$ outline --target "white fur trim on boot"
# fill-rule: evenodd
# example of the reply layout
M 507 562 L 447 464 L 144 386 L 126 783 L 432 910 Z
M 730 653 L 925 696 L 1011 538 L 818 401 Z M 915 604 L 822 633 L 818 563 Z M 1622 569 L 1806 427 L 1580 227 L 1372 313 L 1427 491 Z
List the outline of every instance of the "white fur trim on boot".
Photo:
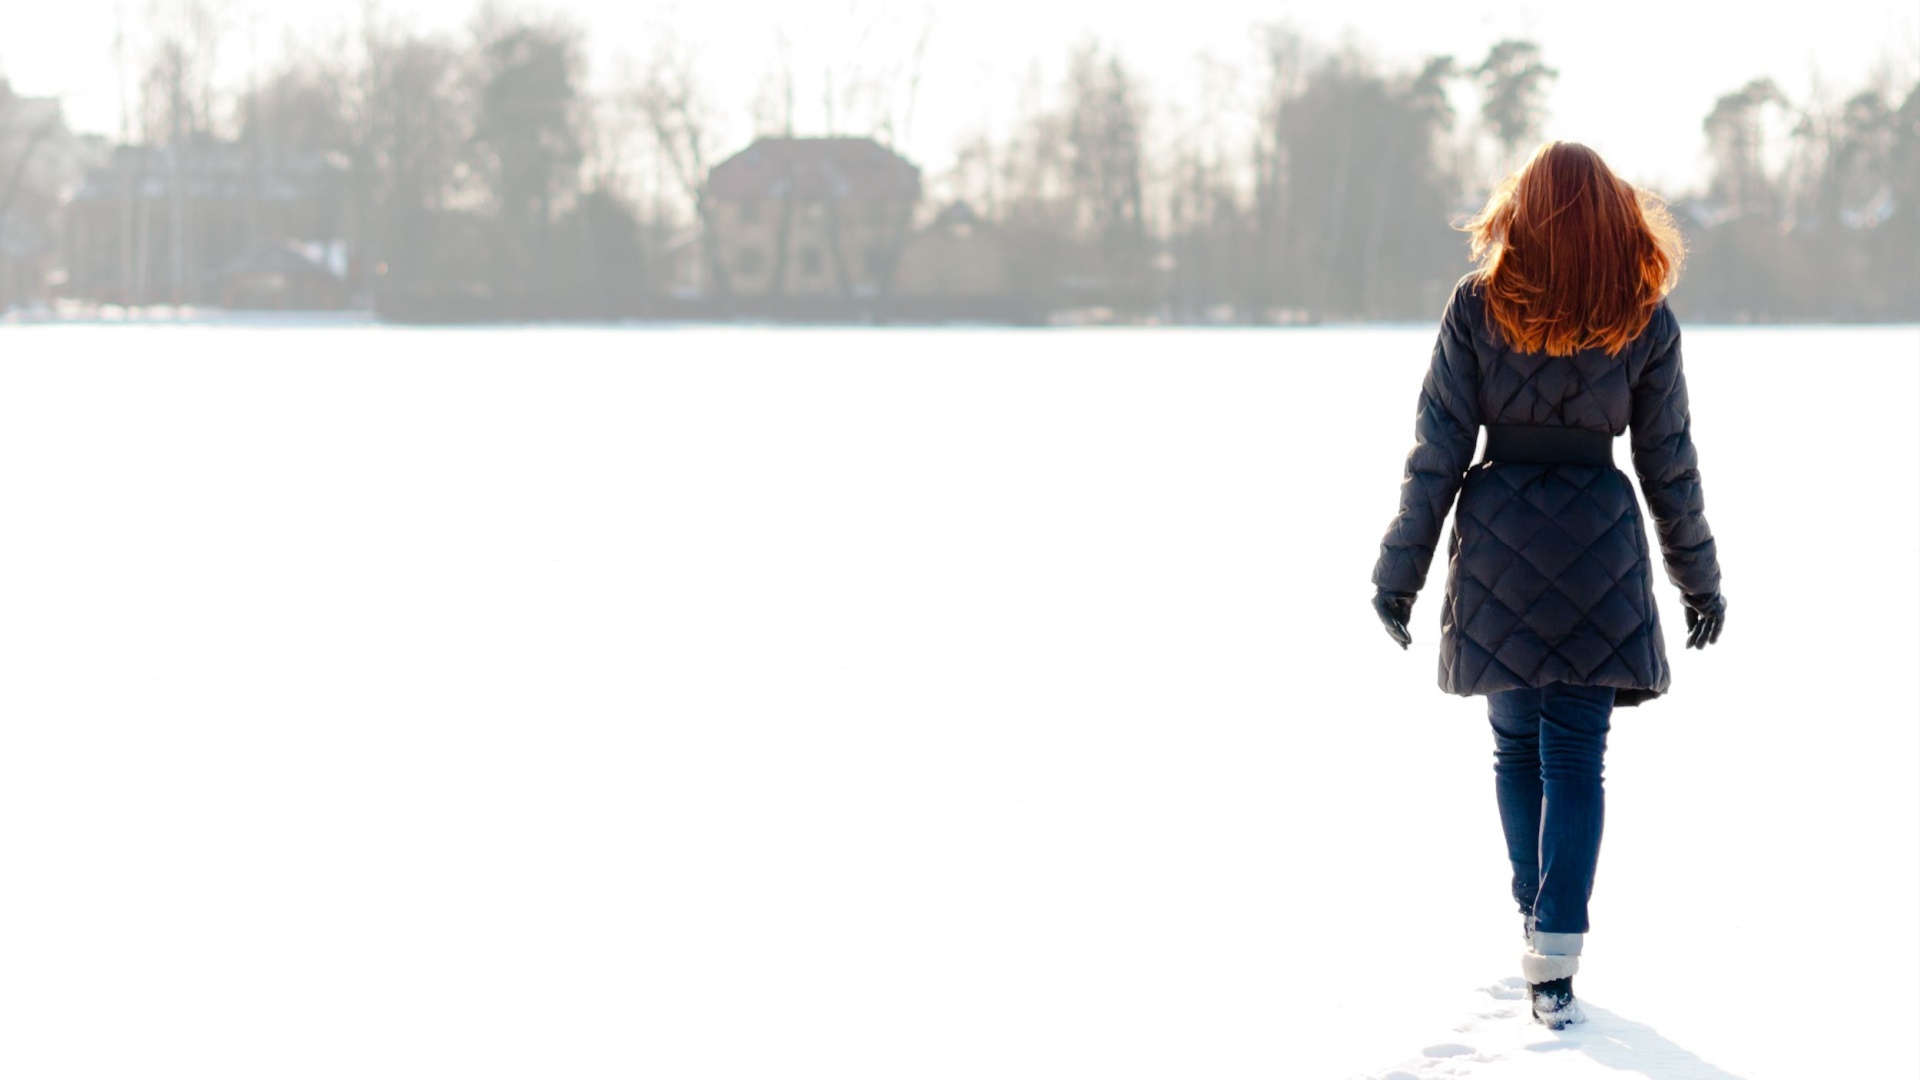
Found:
M 1522 973 L 1529 984 L 1536 984 L 1574 975 L 1579 970 L 1579 956 L 1545 955 L 1529 950 L 1521 955 Z

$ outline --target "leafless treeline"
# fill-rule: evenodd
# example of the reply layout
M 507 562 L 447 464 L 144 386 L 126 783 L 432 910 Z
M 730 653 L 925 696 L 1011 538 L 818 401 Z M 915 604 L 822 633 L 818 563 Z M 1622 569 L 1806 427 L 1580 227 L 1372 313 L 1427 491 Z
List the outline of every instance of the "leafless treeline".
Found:
M 785 53 L 741 102 L 726 101 L 670 26 L 634 47 L 604 89 L 589 90 L 584 32 L 564 17 L 482 4 L 461 34 L 422 32 L 369 4 L 355 30 L 290 51 L 294 58 L 230 86 L 215 80 L 223 54 L 255 44 L 214 0 L 153 0 L 140 20 L 115 35 L 128 142 L 172 149 L 159 167 L 187 169 L 208 146 L 239 146 L 259 167 L 318 154 L 344 164 L 339 216 L 351 288 L 362 298 L 381 288 L 643 294 L 668 287 L 667 244 L 706 218 L 705 171 L 732 151 L 723 121 L 735 104 L 751 113 L 757 133 L 866 134 L 892 146 L 910 132 L 928 32 L 899 56 L 856 50 L 823 73 L 830 132 L 794 132 L 795 67 Z M 1326 48 L 1283 25 L 1254 26 L 1258 63 L 1201 62 L 1197 112 L 1158 107 L 1117 48 L 1090 38 L 1073 46 L 1058 84 L 1026 79 L 1019 114 L 1005 137 L 958 133 L 953 168 L 929 178 L 923 218 L 957 197 L 1003 228 L 1016 287 L 1058 306 L 1096 304 L 1173 319 L 1429 318 L 1466 264 L 1463 238 L 1450 227 L 1482 199 L 1486 182 L 1538 140 L 1556 73 L 1534 42 L 1499 40 L 1481 57 L 1436 56 L 1403 70 L 1384 67 L 1358 47 Z M 1705 191 L 1671 192 L 1693 251 L 1677 305 L 1706 318 L 1920 318 L 1920 87 L 1881 73 L 1818 101 L 1790 102 L 1766 79 L 1728 93 L 1702 122 L 1714 169 Z M 33 162 L 48 134 L 0 83 L 0 238 L 18 246 L 27 217 L 56 211 L 56 194 L 35 188 Z M 194 229 L 168 229 L 174 290 L 195 291 Z M 1456 117 L 1449 91 L 1464 84 L 1481 107 Z

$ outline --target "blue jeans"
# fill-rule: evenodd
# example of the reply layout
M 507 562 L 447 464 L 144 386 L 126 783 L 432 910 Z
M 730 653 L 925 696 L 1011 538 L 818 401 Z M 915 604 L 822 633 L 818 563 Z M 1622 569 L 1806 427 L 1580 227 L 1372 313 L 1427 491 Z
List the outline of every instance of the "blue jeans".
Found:
M 1531 930 L 1553 933 L 1586 933 L 1589 929 L 1588 910 L 1603 827 L 1603 760 L 1615 695 L 1613 687 L 1581 686 L 1555 682 L 1544 687 L 1497 691 L 1486 696 L 1496 744 L 1495 762 L 1496 794 L 1512 870 L 1512 893 Z

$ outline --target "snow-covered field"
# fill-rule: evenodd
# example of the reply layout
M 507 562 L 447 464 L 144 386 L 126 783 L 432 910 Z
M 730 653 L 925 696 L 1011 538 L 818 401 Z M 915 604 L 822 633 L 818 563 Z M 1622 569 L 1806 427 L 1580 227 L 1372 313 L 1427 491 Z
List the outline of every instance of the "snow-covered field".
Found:
M 1720 543 L 1730 622 L 1717 646 L 1688 652 L 1677 592 L 1658 581 L 1675 681 L 1667 698 L 1614 715 L 1606 835 L 1579 989 L 1592 1020 L 1557 1034 L 1525 1020 L 1483 701 L 1437 690 L 1438 561 L 1403 653 L 1371 613 L 1369 573 L 1395 501 L 1433 328 L 1250 330 L 409 329 L 192 325 L 0 327 L 0 1075 L 28 1080 L 136 1077 L 976 1080 L 1093 1078 L 1818 1080 L 1920 1074 L 1920 328 L 1687 328 L 1685 355 L 1709 517 Z

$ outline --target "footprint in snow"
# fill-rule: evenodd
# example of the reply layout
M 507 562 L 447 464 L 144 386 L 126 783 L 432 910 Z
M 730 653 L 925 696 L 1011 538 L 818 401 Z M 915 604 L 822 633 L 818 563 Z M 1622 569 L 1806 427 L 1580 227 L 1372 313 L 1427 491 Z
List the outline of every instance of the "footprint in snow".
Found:
M 1467 1009 L 1472 1020 L 1454 1024 L 1452 1031 L 1477 1041 L 1490 1023 L 1498 1029 L 1492 1033 L 1497 1048 L 1484 1050 L 1464 1042 L 1440 1042 L 1423 1047 L 1418 1060 L 1409 1060 L 1383 1074 L 1367 1074 L 1374 1080 L 1434 1080 L 1439 1077 L 1465 1076 L 1470 1063 L 1491 1063 L 1505 1058 L 1501 1048 L 1512 1035 L 1525 1035 L 1514 1029 L 1526 1012 L 1519 1004 L 1527 997 L 1527 985 L 1523 977 L 1509 976 L 1476 988 L 1472 994 L 1479 1007 Z M 1536 1043 L 1525 1048 L 1538 1051 L 1566 1045 L 1563 1041 L 1554 1044 Z
M 1527 986 L 1525 979 L 1515 976 L 1508 976 L 1491 985 L 1481 988 L 1481 992 L 1500 1000 L 1520 1000 L 1525 997 Z

